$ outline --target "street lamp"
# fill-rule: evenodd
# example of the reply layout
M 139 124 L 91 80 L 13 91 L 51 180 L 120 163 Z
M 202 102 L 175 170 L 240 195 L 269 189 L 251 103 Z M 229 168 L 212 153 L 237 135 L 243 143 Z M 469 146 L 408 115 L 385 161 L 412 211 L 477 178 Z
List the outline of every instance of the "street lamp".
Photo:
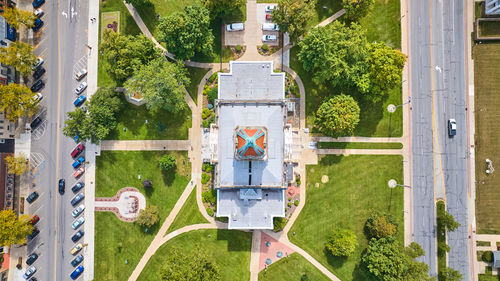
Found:
M 391 113 L 395 112 L 398 106 L 399 107 L 400 107 L 407 104 L 411 103 L 411 97 L 408 97 L 408 101 L 399 105 L 389 104 L 387 107 L 388 112 Z
M 390 179 L 388 182 L 389 189 L 390 188 L 395 188 L 397 186 L 406 187 L 411 188 L 411 186 L 398 184 L 396 180 L 394 179 Z

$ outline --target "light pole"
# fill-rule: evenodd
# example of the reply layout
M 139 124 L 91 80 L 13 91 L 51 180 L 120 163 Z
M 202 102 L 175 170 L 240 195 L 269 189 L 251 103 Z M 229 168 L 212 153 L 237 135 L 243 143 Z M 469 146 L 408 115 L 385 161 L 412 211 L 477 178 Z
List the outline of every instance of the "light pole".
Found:
M 394 179 L 390 179 L 388 182 L 389 189 L 390 188 L 395 188 L 397 186 L 406 187 L 411 188 L 411 186 L 398 184 L 396 180 Z
M 411 103 L 411 97 L 408 97 L 408 101 L 399 105 L 389 104 L 387 107 L 388 112 L 390 113 L 394 113 L 396 111 L 397 107 L 400 107 L 407 104 Z

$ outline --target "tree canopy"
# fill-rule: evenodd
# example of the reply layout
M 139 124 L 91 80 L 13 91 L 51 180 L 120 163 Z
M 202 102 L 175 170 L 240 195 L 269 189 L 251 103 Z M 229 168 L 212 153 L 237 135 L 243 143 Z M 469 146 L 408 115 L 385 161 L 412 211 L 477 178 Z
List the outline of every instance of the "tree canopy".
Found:
M 307 30 L 309 20 L 314 16 L 314 11 L 316 0 L 278 0 L 278 5 L 272 13 L 272 21 L 279 25 L 281 32 L 288 32 L 290 37 L 290 41 L 294 43 L 298 41 L 299 37 L 305 34 Z
M 13 244 L 24 244 L 26 241 L 26 236 L 32 233 L 33 228 L 30 222 L 29 216 L 23 215 L 18 218 L 15 213 L 11 210 L 0 210 L 0 245 L 5 246 L 9 246 Z
M 406 61 L 406 56 L 401 51 L 393 49 L 384 43 L 368 43 L 369 56 L 367 60 L 369 67 L 370 78 L 372 82 L 375 91 L 382 92 L 401 84 L 402 78 L 402 71 Z
M 356 101 L 350 96 L 341 94 L 327 100 L 321 105 L 316 113 L 314 121 L 314 125 L 320 132 L 333 137 L 352 134 L 354 129 L 359 122 L 360 109 Z
M 350 20 L 358 20 L 366 16 L 372 9 L 375 2 L 375 0 L 343 0 L 342 5 L 346 12 L 345 16 Z
M 89 102 L 86 103 L 87 113 L 82 108 L 77 108 L 72 112 L 68 112 L 68 118 L 65 122 L 65 127 L 63 128 L 63 132 L 66 136 L 71 137 L 78 136 L 82 139 L 89 140 L 94 143 L 98 143 L 108 135 L 117 125 L 116 118 L 116 114 L 120 111 L 121 105 L 121 101 L 118 95 L 120 94 L 115 92 L 110 88 L 99 88 L 92 97 Z
M 176 167 L 176 159 L 171 155 L 166 154 L 161 157 L 159 163 L 161 169 L 165 171 L 171 171 L 175 169 Z
M 32 70 L 31 68 L 37 58 L 33 53 L 33 46 L 22 42 L 17 41 L 12 43 L 6 48 L 0 48 L 0 63 L 12 66 L 18 70 L 22 75 L 27 76 L 31 74 Z
M 374 212 L 368 219 L 365 225 L 365 230 L 369 237 L 379 239 L 388 236 L 392 236 L 396 235 L 398 226 L 391 216 L 387 214 L 382 214 L 378 212 Z
M 7 170 L 9 174 L 19 175 L 23 174 L 26 170 L 28 166 L 28 160 L 26 156 L 27 155 L 21 154 L 17 157 L 11 156 L 4 157 L 7 165 Z
M 15 7 L 11 8 L 12 7 L 6 7 L 3 16 L 9 25 L 17 29 L 17 27 L 18 29 L 20 24 L 22 24 L 29 28 L 33 27 L 36 17 L 33 12 L 29 11 L 22 10 Z
M 124 85 L 125 89 L 130 93 L 138 93 L 143 96 L 148 109 L 155 111 L 163 109 L 171 113 L 177 113 L 186 109 L 187 105 L 184 98 L 186 91 L 184 86 L 190 83 L 185 67 L 180 63 L 171 63 L 161 59 L 157 59 L 141 67 L 132 78 L 126 81 Z
M 188 280 L 193 281 L 216 281 L 221 280 L 220 271 L 218 266 L 213 259 L 204 251 L 199 248 L 201 247 L 194 247 L 194 250 L 190 251 L 183 251 L 174 247 L 166 256 L 165 264 L 161 267 L 160 272 L 161 280 L 168 281 Z
M 150 1 L 148 0 L 125 0 L 125 2 L 131 4 L 135 7 L 139 7 L 146 4 L 150 4 Z
M 147 227 L 151 227 L 159 221 L 159 212 L 157 207 L 155 206 L 150 206 L 140 210 L 136 221 L 139 225 Z
M 222 18 L 226 20 L 242 20 L 246 11 L 244 8 L 246 4 L 246 0 L 204 0 L 205 7 L 209 10 L 212 18 Z
M 358 245 L 357 238 L 354 232 L 350 230 L 344 229 L 335 229 L 332 233 L 328 241 L 324 246 L 330 251 L 332 255 L 340 257 L 346 257 L 351 255 L 355 250 Z
M 439 272 L 439 280 L 446 281 L 461 281 L 462 279 L 462 275 L 459 271 L 449 267 L 446 267 Z
M 123 81 L 131 76 L 143 65 L 161 56 L 161 52 L 150 39 L 143 35 L 132 36 L 114 32 L 108 29 L 104 33 L 100 48 L 104 58 L 108 63 L 105 71 L 114 79 L 118 81 Z
M 12 122 L 16 122 L 20 117 L 26 116 L 31 117 L 35 113 L 38 108 L 37 103 L 34 99 L 34 94 L 27 86 L 12 83 L 5 86 L 0 84 L 0 110 L 6 113 L 6 118 Z
M 183 13 L 179 12 L 174 13 L 160 20 L 159 27 L 160 40 L 166 43 L 167 49 L 176 56 L 179 60 L 187 60 L 192 58 L 197 53 L 208 55 L 212 53 L 214 38 L 212 31 L 209 27 L 210 23 L 209 11 L 204 6 L 186 6 Z
M 454 217 L 445 210 L 444 209 L 442 214 L 440 214 L 438 213 L 437 219 L 447 230 L 452 232 L 456 230 L 460 225 L 454 218 Z

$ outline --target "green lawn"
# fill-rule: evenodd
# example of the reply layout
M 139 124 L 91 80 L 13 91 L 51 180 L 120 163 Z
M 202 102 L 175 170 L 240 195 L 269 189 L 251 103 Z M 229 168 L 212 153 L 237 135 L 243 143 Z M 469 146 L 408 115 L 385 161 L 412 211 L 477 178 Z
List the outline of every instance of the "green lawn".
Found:
M 342 9 L 342 0 L 319 0 L 316 2 L 315 9 L 315 14 L 312 19 L 308 20 L 308 23 L 312 26 L 314 26 L 337 12 Z
M 324 275 L 319 270 L 303 257 L 297 253 L 293 253 L 286 258 L 282 258 L 277 262 L 272 264 L 268 267 L 266 271 L 262 271 L 259 273 L 258 280 L 263 281 L 274 281 L 279 280 L 296 281 L 300 281 L 307 277 L 305 280 L 323 281 L 330 280 L 329 278 Z
M 403 147 L 402 143 L 376 143 L 356 142 L 319 142 L 318 144 L 318 148 L 323 149 L 333 148 L 336 149 L 402 149 Z
M 191 80 L 189 86 L 188 84 L 187 90 L 189 94 L 195 102 L 196 104 L 197 102 L 198 86 L 200 84 L 201 80 L 205 74 L 209 71 L 209 69 L 192 67 L 187 67 L 190 79 Z
M 360 21 L 361 26 L 365 28 L 367 37 L 369 42 L 377 41 L 378 42 L 384 42 L 390 46 L 397 49 L 401 49 L 401 24 L 400 20 L 401 16 L 400 7 L 400 0 L 377 0 L 371 13 Z
M 187 158 L 187 152 L 170 152 L 142 151 L 138 152 L 134 151 L 102 151 L 101 156 L 97 157 L 96 182 L 96 197 L 110 197 L 115 195 L 118 190 L 124 187 L 134 187 L 140 190 L 146 197 L 148 206 L 154 205 L 158 207 L 160 215 L 160 222 L 146 233 L 138 224 L 120 221 L 113 213 L 105 212 L 95 212 L 95 280 L 127 280 L 157 232 L 159 228 L 177 201 L 189 181 L 190 175 L 190 163 Z M 158 166 L 159 158 L 166 153 L 175 156 L 177 163 L 177 172 L 168 174 L 162 172 Z M 151 179 L 154 187 L 150 190 L 144 190 L 141 180 L 137 179 L 140 174 L 143 179 Z M 124 261 L 129 260 L 127 265 Z
M 489 37 L 499 37 L 500 35 L 500 21 L 480 21 L 479 26 L 479 32 L 480 36 Z
M 159 280 L 158 273 L 162 265 L 163 259 L 169 252 L 172 247 L 189 252 L 200 247 L 205 250 L 212 256 L 219 267 L 221 275 L 221 281 L 229 280 L 234 281 L 242 280 L 246 281 L 250 279 L 250 273 L 249 269 L 250 263 L 250 255 L 252 235 L 250 232 L 246 232 L 225 230 L 217 230 L 204 230 L 192 231 L 173 238 L 161 246 L 151 258 L 137 280 L 142 281 L 155 281 Z
M 117 117 L 118 125 L 107 137 L 108 140 L 147 140 L 170 139 L 175 139 L 180 140 L 188 138 L 188 130 L 191 126 L 191 112 L 188 107 L 185 111 L 178 114 L 171 114 L 163 110 L 156 113 L 149 111 L 145 105 L 137 106 L 127 102 L 123 95 L 121 96 L 122 104 L 122 108 Z M 146 119 L 148 122 L 146 125 Z
M 370 155 L 337 156 L 329 155 L 322 158 L 317 165 L 307 166 L 307 199 L 304 207 L 288 234 L 290 240 L 310 254 L 342 280 L 367 280 L 360 266 L 360 258 L 368 243 L 363 231 L 364 225 L 370 214 L 374 211 L 389 212 L 399 225 L 398 239 L 403 243 L 403 188 L 389 188 L 386 183 L 392 178 L 402 183 L 403 175 L 402 156 Z M 324 245 L 332 230 L 337 227 L 351 229 L 356 233 L 359 245 L 354 254 L 344 259 L 334 257 L 326 253 Z M 328 182 L 324 184 L 320 181 L 323 175 L 328 175 Z
M 198 206 L 196 200 L 196 187 L 195 187 L 170 226 L 167 232 L 168 233 L 181 228 L 185 226 L 190 225 L 202 223 L 208 223 L 208 222 L 199 211 Z
M 496 275 L 492 275 L 492 269 L 489 265 L 487 268 L 486 266 L 485 274 L 478 274 L 478 280 L 481 281 L 498 281 L 500 280 L 500 276 Z

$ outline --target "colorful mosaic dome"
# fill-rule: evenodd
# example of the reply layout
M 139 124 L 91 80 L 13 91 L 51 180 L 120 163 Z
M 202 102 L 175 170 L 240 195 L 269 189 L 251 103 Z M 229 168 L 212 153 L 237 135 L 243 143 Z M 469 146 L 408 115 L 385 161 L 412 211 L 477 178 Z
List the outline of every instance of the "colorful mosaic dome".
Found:
M 236 148 L 235 155 L 237 159 L 263 159 L 266 155 L 267 131 L 265 128 L 258 127 L 254 128 L 237 128 L 235 132 L 236 142 Z

